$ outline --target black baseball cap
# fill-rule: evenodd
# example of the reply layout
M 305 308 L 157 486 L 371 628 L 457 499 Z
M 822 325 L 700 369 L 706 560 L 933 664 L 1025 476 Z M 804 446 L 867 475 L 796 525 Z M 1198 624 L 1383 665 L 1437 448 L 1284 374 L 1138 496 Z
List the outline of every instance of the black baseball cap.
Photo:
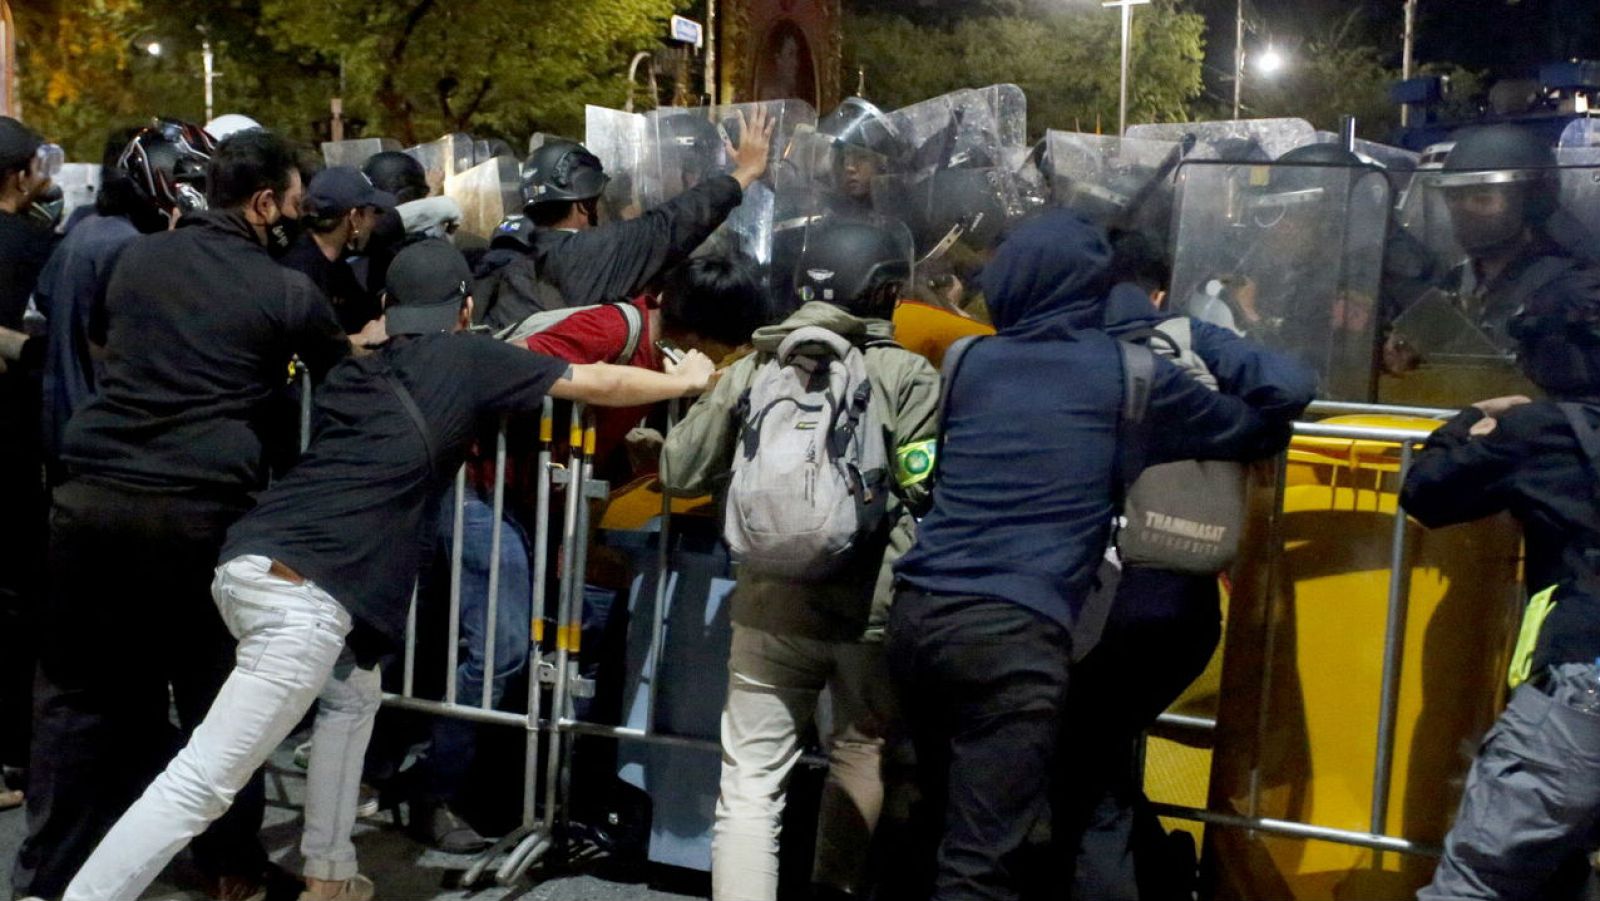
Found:
M 397 203 L 394 195 L 377 189 L 369 178 L 354 166 L 333 166 L 318 172 L 312 179 L 306 190 L 306 200 L 309 209 L 315 215 L 338 214 L 359 208 L 372 207 L 385 211 L 393 209 Z
M 393 335 L 411 335 L 454 331 L 463 300 L 471 293 L 472 275 L 463 255 L 451 244 L 443 239 L 431 238 L 409 245 L 396 256 L 387 271 L 386 282 L 388 305 L 385 312 L 387 333 Z
M 0 172 L 7 172 L 27 165 L 44 142 L 42 137 L 14 118 L 0 116 Z

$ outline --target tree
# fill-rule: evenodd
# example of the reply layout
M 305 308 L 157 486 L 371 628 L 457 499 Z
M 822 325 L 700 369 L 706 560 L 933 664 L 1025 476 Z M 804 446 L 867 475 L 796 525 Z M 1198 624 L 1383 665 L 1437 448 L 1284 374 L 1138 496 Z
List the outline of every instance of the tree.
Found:
M 633 53 L 656 45 L 674 8 L 673 0 L 589 0 L 583 4 L 550 0 L 407 0 L 261 0 L 261 29 L 281 51 L 344 73 L 346 107 L 372 120 L 371 133 L 393 135 L 409 145 L 453 131 L 471 131 L 519 140 L 536 129 L 581 133 L 583 105 L 592 102 L 617 104 L 625 92 L 625 66 Z
M 1046 128 L 1087 129 L 1116 121 L 1119 85 L 1119 18 L 1096 7 L 1091 11 L 1075 9 L 1048 15 L 989 16 L 960 20 L 948 28 L 919 25 L 904 17 L 873 14 L 850 15 L 845 24 L 847 72 L 863 71 L 868 97 L 891 109 L 964 87 L 1004 82 L 1018 83 L 1028 96 L 1030 125 L 1036 133 Z M 1139 9 L 1133 20 L 1129 122 L 1186 120 L 1188 104 L 1200 94 L 1205 25 L 1199 16 L 1179 10 L 1176 0 L 1161 0 Z

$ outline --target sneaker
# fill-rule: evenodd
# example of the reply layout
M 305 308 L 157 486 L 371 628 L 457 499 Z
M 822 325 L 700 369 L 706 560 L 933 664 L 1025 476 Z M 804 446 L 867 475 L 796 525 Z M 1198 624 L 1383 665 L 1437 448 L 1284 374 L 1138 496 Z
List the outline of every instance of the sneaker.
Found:
M 359 788 L 357 819 L 365 819 L 377 816 L 381 809 L 381 796 L 379 791 L 363 782 Z
M 330 895 L 314 894 L 309 888 L 301 893 L 298 901 L 372 901 L 375 895 L 375 886 L 371 879 L 363 875 L 357 874 L 344 882 L 337 893 Z
M 308 740 L 296 746 L 293 755 L 293 764 L 298 768 L 306 771 L 309 767 L 309 757 L 311 750 L 311 741 Z

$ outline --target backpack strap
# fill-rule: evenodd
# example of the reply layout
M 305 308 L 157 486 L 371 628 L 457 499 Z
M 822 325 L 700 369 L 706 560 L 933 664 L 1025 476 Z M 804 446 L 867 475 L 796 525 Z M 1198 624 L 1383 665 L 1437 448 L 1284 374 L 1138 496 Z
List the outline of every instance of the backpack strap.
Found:
M 1117 344 L 1123 368 L 1123 402 L 1117 430 L 1117 449 L 1118 485 L 1126 487 L 1141 468 L 1139 459 L 1142 455 L 1142 443 L 1138 438 L 1138 431 L 1145 421 L 1155 370 L 1155 354 L 1147 347 L 1118 339 Z
M 944 454 L 943 447 L 949 411 L 952 388 L 965 355 L 984 335 L 969 335 L 956 340 L 948 347 L 942 359 L 940 368 L 941 382 L 933 471 L 930 476 L 931 480 L 937 483 Z
M 636 305 L 630 302 L 621 301 L 614 304 L 615 308 L 620 312 L 626 324 L 627 335 L 623 351 L 614 361 L 619 365 L 625 365 L 629 363 L 636 353 L 642 340 L 644 329 L 644 321 L 643 314 Z
M 396 397 L 416 428 L 425 448 L 430 478 L 435 477 L 435 444 L 432 430 L 423 415 L 413 396 L 391 369 L 386 366 L 377 374 Z

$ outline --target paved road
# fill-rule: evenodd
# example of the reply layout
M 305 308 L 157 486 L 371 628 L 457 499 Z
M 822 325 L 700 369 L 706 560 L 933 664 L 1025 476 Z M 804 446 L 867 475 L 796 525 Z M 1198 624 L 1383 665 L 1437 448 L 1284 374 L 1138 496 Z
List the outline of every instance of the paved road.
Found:
M 508 888 L 496 887 L 470 892 L 455 886 L 466 859 L 431 852 L 409 839 L 385 817 L 358 823 L 355 840 L 364 872 L 375 880 L 380 901 L 503 901 L 687 901 L 708 896 L 709 881 L 704 875 L 660 868 L 640 868 L 625 873 L 596 866 L 580 874 L 535 873 L 521 885 Z M 275 768 L 268 782 L 269 805 L 263 834 L 275 861 L 294 867 L 302 817 L 298 804 L 304 784 L 302 776 L 290 766 Z M 205 895 L 196 890 L 196 873 L 182 855 L 143 898 L 167 901 L 205 901 Z M 9 870 L 25 827 L 21 809 L 0 813 L 0 899 L 10 898 Z

